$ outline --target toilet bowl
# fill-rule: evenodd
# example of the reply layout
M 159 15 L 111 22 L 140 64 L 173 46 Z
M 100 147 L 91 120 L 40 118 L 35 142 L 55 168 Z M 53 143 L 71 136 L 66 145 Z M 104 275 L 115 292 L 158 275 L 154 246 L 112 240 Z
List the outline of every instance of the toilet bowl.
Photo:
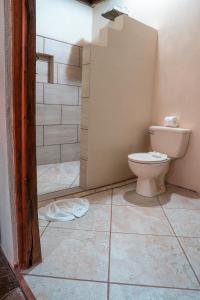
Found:
M 138 178 L 137 181 L 136 192 L 142 196 L 153 197 L 162 193 L 165 192 L 165 177 L 169 169 L 171 159 L 175 159 L 183 157 L 186 152 L 187 147 L 189 142 L 189 138 L 191 131 L 190 129 L 177 128 L 173 128 L 161 126 L 151 126 L 149 130 L 151 145 L 152 152 L 133 153 L 128 155 L 128 163 L 131 170 Z
M 128 163 L 130 168 L 134 174 L 138 177 L 136 189 L 136 192 L 141 195 L 149 197 L 152 197 L 164 192 L 165 190 L 165 185 L 164 181 L 166 173 L 168 172 L 170 160 L 165 154 L 149 152 L 150 153 L 135 153 L 128 155 Z

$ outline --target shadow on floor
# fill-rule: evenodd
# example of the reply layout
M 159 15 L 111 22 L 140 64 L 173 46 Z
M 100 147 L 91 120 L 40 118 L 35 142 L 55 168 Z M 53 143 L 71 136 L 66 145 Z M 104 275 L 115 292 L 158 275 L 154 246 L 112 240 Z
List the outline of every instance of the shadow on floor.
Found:
M 124 198 L 128 203 L 143 207 L 153 207 L 160 206 L 159 202 L 158 202 L 156 197 L 149 198 L 149 197 L 140 196 L 140 195 L 135 193 L 135 190 L 131 190 L 124 193 Z

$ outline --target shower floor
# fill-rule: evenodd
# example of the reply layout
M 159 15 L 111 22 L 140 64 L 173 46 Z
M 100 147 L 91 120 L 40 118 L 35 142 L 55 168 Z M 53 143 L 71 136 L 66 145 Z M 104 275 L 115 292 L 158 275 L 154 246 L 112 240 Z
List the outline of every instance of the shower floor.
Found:
M 37 166 L 37 183 L 38 195 L 40 195 L 56 191 L 70 188 L 74 187 L 79 186 L 80 163 L 80 162 L 81 161 L 74 161 L 70 162 L 67 162 L 54 164 L 42 165 Z

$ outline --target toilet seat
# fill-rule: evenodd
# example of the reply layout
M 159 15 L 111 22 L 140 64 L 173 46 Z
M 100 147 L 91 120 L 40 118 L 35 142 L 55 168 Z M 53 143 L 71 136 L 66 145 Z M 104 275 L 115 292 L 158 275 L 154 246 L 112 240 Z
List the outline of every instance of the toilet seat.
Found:
M 166 162 L 170 160 L 167 155 L 162 153 L 157 152 L 153 151 L 155 152 L 138 153 L 133 153 L 128 155 L 128 159 L 131 161 L 138 163 L 149 164 L 153 164 Z

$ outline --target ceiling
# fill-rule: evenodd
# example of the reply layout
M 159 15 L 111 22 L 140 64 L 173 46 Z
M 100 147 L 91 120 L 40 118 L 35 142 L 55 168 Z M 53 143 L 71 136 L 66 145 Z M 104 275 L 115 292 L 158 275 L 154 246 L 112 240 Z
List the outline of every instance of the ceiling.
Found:
M 87 4 L 91 6 L 92 6 L 100 2 L 103 2 L 105 0 L 77 0 L 80 2 L 86 3 Z

